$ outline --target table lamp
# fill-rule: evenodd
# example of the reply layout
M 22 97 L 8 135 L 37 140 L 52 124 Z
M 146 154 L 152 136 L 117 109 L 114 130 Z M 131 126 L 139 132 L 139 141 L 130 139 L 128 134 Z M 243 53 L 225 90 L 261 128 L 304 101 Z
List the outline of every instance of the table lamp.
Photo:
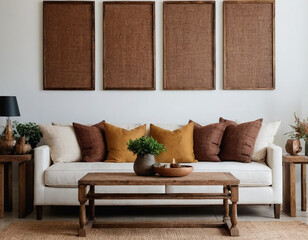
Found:
M 12 131 L 12 127 L 10 117 L 15 116 L 20 116 L 19 107 L 18 108 L 17 98 L 14 96 L 0 96 L 0 116 L 4 116 L 7 117 L 7 124 L 4 132 L 4 136 L 0 138 L 0 154 L 11 154 L 13 150 L 16 143 L 16 141 L 13 135 Z

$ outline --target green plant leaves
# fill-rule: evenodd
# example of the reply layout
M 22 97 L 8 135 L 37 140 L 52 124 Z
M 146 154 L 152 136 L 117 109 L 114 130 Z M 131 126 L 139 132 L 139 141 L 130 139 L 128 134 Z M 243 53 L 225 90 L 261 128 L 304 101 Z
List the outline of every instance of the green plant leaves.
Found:
M 13 123 L 13 127 L 14 127 L 13 133 L 16 138 L 21 138 L 19 137 L 25 136 L 26 142 L 30 144 L 32 148 L 35 148 L 38 143 L 43 135 L 42 134 L 39 127 L 36 123 L 32 122 L 24 123 L 19 123 L 18 121 L 14 121 Z
M 146 137 L 144 136 L 140 138 L 135 140 L 130 139 L 128 143 L 127 142 L 128 147 L 127 149 L 135 154 L 145 155 L 148 154 L 159 155 L 160 153 L 161 152 L 166 151 L 165 147 L 164 145 L 159 143 L 152 137 Z

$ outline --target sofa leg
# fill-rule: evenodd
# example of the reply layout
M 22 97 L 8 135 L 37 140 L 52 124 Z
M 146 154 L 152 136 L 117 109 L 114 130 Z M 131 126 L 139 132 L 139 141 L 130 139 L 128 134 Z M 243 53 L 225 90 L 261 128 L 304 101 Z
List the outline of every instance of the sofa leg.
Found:
M 274 215 L 276 219 L 280 219 L 281 204 L 274 204 Z
M 42 220 L 42 216 L 43 206 L 41 205 L 37 205 L 36 208 L 36 216 L 37 220 Z

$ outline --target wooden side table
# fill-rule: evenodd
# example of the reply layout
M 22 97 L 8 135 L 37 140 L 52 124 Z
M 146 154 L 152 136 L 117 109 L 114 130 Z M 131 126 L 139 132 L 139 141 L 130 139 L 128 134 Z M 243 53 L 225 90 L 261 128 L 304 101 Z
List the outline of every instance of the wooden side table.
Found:
M 30 153 L 25 155 L 0 155 L 0 218 L 3 218 L 4 214 L 4 210 L 8 211 L 12 211 L 12 201 L 13 197 L 12 188 L 12 162 L 19 162 L 19 170 L 18 168 L 19 176 L 19 210 L 18 217 L 21 218 L 26 217 L 33 209 L 33 157 Z
M 308 164 L 308 157 L 301 155 L 296 156 L 286 155 L 283 158 L 283 210 L 292 217 L 296 217 L 296 164 L 301 164 L 301 210 L 305 212 L 307 207 L 306 202 L 306 164 Z

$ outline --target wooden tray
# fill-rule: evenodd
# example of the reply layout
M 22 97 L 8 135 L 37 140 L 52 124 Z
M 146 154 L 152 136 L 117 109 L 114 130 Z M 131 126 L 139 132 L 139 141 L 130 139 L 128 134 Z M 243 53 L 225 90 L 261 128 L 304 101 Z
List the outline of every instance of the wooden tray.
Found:
M 185 165 L 181 165 L 181 167 L 179 168 L 168 168 L 154 167 L 155 172 L 162 176 L 167 177 L 180 177 L 188 175 L 192 172 L 194 168 L 193 166 Z

